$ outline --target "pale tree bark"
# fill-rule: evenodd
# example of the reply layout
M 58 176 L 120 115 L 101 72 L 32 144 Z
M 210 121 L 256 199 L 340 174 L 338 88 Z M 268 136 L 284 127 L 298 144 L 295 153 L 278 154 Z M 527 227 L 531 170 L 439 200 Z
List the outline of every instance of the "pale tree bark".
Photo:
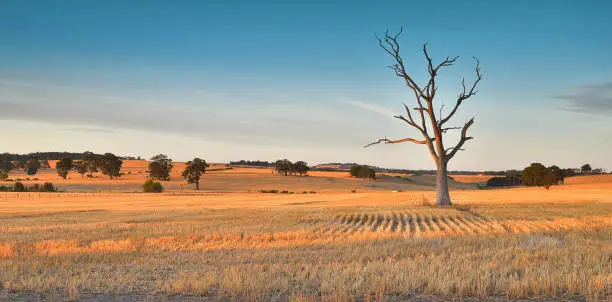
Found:
M 365 146 L 366 147 L 381 143 L 391 144 L 409 142 L 426 145 L 437 167 L 436 182 L 437 204 L 443 206 L 451 205 L 451 200 L 448 188 L 448 163 L 455 156 L 457 152 L 462 150 L 465 143 L 473 138 L 466 133 L 474 121 L 473 117 L 461 127 L 455 127 L 446 125 L 456 113 L 463 102 L 477 93 L 476 87 L 482 79 L 479 62 L 476 58 L 476 79 L 470 87 L 466 86 L 464 78 L 461 83 L 462 88 L 449 114 L 443 115 L 444 104 L 437 112 L 434 103 L 437 91 L 436 78 L 441 68 L 451 66 L 457 61 L 458 57 L 447 57 L 438 64 L 434 64 L 427 50 L 427 43 L 423 47 L 423 53 L 427 62 L 429 76 L 427 83 L 423 86 L 418 85 L 407 72 L 404 61 L 400 54 L 400 46 L 397 39 L 402 32 L 401 28 L 398 34 L 392 35 L 386 32 L 384 38 L 377 38 L 381 47 L 394 59 L 394 64 L 388 67 L 394 71 L 397 76 L 403 79 L 406 86 L 413 92 L 416 102 L 416 106 L 412 108 L 404 104 L 406 114 L 393 116 L 403 121 L 416 130 L 423 139 L 407 138 L 393 140 L 385 138 L 380 139 Z M 460 139 L 454 147 L 445 148 L 443 135 L 452 130 L 461 130 Z

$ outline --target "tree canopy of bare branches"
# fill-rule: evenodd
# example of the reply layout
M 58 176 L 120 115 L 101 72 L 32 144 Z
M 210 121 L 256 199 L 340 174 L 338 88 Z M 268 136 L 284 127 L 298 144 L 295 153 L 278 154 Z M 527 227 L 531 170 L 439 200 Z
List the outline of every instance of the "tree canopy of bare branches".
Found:
M 437 204 L 442 205 L 451 205 L 450 196 L 448 192 L 447 169 L 448 162 L 455 156 L 458 151 L 464 150 L 464 143 L 474 138 L 468 135 L 468 131 L 474 122 L 474 118 L 470 119 L 461 126 L 451 126 L 447 125 L 464 102 L 478 93 L 477 87 L 482 79 L 479 60 L 474 57 L 476 64 L 475 71 L 476 77 L 471 85 L 466 84 L 466 80 L 462 79 L 461 83 L 462 89 L 459 93 L 449 113 L 443 114 L 444 105 L 440 106 L 439 111 L 434 107 L 438 89 L 436 81 L 439 72 L 443 69 L 454 65 L 460 57 L 447 57 L 435 64 L 428 51 L 427 44 L 423 45 L 422 51 L 427 62 L 428 76 L 426 83 L 419 85 L 408 72 L 406 64 L 400 53 L 400 46 L 398 39 L 402 32 L 402 28 L 397 33 L 391 34 L 387 31 L 383 38 L 377 37 L 380 47 L 393 58 L 394 63 L 388 67 L 401 79 L 414 95 L 415 104 L 411 106 L 404 103 L 405 114 L 393 116 L 420 132 L 422 139 L 408 137 L 399 139 L 382 138 L 365 146 L 366 148 L 379 143 L 392 144 L 408 142 L 425 145 L 437 166 Z M 452 130 L 460 130 L 460 137 L 456 145 L 447 148 L 444 144 L 444 134 Z

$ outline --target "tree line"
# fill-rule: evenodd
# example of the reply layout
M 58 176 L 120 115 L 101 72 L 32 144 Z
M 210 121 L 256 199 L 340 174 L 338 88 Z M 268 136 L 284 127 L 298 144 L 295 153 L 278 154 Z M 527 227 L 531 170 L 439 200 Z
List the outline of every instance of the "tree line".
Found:
M 82 153 L 56 153 L 59 154 L 78 155 L 76 159 L 69 156 L 62 157 L 56 162 L 55 167 L 57 173 L 61 178 L 66 179 L 71 171 L 75 171 L 83 177 L 93 177 L 93 173 L 99 172 L 107 176 L 111 179 L 116 179 L 123 175 L 121 171 L 123 164 L 123 158 L 119 157 L 112 153 L 98 154 L 89 151 Z M 167 155 L 161 154 L 151 157 L 147 172 L 152 181 L 166 181 L 170 180 L 171 172 L 174 165 L 171 159 Z M 204 159 L 195 158 L 187 162 L 181 176 L 190 184 L 194 184 L 196 189 L 199 190 L 201 177 L 209 166 Z M 0 180 L 4 180 L 8 178 L 8 173 L 20 166 L 14 162 L 15 156 L 7 154 L 0 154 Z M 37 158 L 30 158 L 24 163 L 23 167 L 28 175 L 33 175 L 37 173 L 39 169 L 43 168 L 45 163 L 48 167 L 48 160 L 40 160 Z M 159 187 L 155 183 L 150 186 Z
M 267 161 L 262 161 L 258 160 L 254 161 L 246 160 L 240 160 L 238 161 L 231 161 L 230 160 L 229 165 L 238 166 L 236 165 L 249 166 L 266 167 L 270 167 L 274 164 Z
M 563 169 L 555 165 L 547 167 L 540 163 L 533 163 L 519 172 L 515 170 L 507 172 L 505 176 L 501 177 L 493 177 L 487 181 L 487 187 L 509 187 L 522 185 L 525 186 L 538 186 L 547 189 L 554 185 L 563 184 L 566 178 L 572 176 L 592 174 L 601 174 L 604 169 L 592 169 L 591 164 L 586 164 L 577 169 L 567 168 Z M 595 172 L 594 170 L 599 170 Z

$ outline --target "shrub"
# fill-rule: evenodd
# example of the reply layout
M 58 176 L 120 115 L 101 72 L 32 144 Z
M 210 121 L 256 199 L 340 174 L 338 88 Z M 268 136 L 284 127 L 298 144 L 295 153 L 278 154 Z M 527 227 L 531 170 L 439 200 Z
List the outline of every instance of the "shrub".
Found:
M 7 180 L 9 176 L 8 177 L 8 173 L 1 171 L 0 172 L 0 180 L 3 181 Z
M 358 165 L 356 166 L 352 166 L 349 171 L 352 177 L 363 178 L 376 179 L 375 169 L 368 166 L 363 165 Z
M 519 177 L 515 176 L 506 176 L 502 177 L 494 177 L 488 180 L 486 184 L 487 187 L 508 187 L 517 186 L 521 185 L 522 181 L 523 180 Z
M 40 190 L 42 192 L 56 192 L 57 190 L 51 182 L 45 182 Z
M 25 192 L 27 191 L 26 188 L 23 183 L 19 182 L 16 182 L 13 186 L 13 191 L 16 192 Z
M 160 182 L 156 182 L 152 180 L 148 180 L 142 185 L 144 192 L 159 193 L 163 192 L 163 187 Z

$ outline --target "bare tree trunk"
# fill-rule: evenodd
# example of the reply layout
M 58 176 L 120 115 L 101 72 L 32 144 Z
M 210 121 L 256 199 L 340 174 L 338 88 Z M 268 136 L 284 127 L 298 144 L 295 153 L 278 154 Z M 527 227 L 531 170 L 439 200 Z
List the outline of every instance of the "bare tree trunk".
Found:
M 195 182 L 196 191 L 197 190 L 199 190 L 199 181 Z
M 451 205 L 451 201 L 449 192 L 448 187 L 448 178 L 447 165 L 444 163 L 439 163 L 438 165 L 436 177 L 436 191 L 437 195 L 436 200 L 436 204 L 442 206 L 447 206 Z

